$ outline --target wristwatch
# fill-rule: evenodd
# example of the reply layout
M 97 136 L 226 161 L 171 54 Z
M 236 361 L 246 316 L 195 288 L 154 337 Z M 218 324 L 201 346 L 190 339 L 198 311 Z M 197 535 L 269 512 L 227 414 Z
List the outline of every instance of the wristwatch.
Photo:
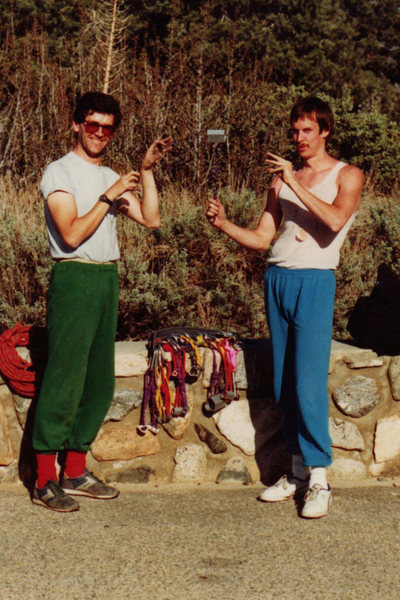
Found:
M 104 194 L 103 194 L 97 199 L 101 202 L 107 203 L 107 204 L 111 206 L 113 205 L 113 201 L 112 201 Z

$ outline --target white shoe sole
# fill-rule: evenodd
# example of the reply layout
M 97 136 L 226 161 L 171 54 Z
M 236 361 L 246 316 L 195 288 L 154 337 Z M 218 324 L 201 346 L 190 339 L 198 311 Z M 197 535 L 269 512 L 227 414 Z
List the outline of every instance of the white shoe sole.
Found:
M 113 499 L 119 496 L 119 490 L 116 490 L 114 494 L 112 495 L 95 495 L 85 490 L 74 489 L 62 488 L 65 493 L 71 496 L 83 496 L 95 499 L 105 500 L 109 499 Z
M 283 502 L 294 498 L 298 490 L 297 490 L 288 496 L 277 498 L 266 498 L 261 495 L 259 496 L 259 500 L 263 502 L 274 503 Z
M 267 493 L 270 488 L 266 488 L 266 490 L 259 496 L 259 500 L 263 502 L 267 502 L 271 503 L 282 502 L 292 499 L 298 494 L 306 490 L 308 486 L 308 482 L 305 482 L 304 485 L 298 485 L 295 490 L 287 495 L 274 498 L 274 496 L 268 497 L 262 495 Z

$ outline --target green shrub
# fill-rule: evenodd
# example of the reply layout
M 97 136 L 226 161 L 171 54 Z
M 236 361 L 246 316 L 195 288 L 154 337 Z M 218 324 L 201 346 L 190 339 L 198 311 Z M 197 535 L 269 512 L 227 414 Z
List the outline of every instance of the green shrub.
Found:
M 119 264 L 120 278 L 120 297 L 118 339 L 146 338 L 153 329 L 174 325 L 188 325 L 232 329 L 244 336 L 266 336 L 268 332 L 265 321 L 263 295 L 263 278 L 268 255 L 244 249 L 213 228 L 204 217 L 206 198 L 200 203 L 186 191 L 175 189 L 165 190 L 161 198 L 163 218 L 161 227 L 156 230 L 147 230 L 121 216 L 118 220 L 121 259 Z M 17 323 L 45 325 L 45 299 L 51 266 L 41 201 L 36 186 L 22 192 L 3 181 L 0 191 L 0 242 L 2 249 L 0 257 L 0 324 L 10 327 Z M 379 264 L 386 261 L 400 275 L 400 205 L 397 192 L 390 196 L 377 195 L 371 188 L 364 196 L 359 213 L 342 249 L 342 259 L 336 274 L 337 288 L 334 324 L 334 338 L 348 339 L 347 320 L 358 298 L 371 292 Z M 254 192 L 233 193 L 224 188 L 220 195 L 230 218 L 240 225 L 255 225 L 265 205 L 265 197 L 257 198 Z
M 32 197 L 37 198 L 37 193 L 36 189 L 20 191 L 3 181 L 0 191 L 0 242 L 2 250 L 0 254 L 0 323 L 9 327 L 13 326 L 16 322 L 44 324 L 45 312 L 45 296 L 51 265 L 44 225 L 42 206 L 41 202 L 32 202 Z
M 246 251 L 214 230 L 205 219 L 203 207 L 194 204 L 182 194 L 183 201 L 175 202 L 176 193 L 163 206 L 164 217 L 160 229 L 143 233 L 143 229 L 125 220 L 120 222 L 121 229 L 122 255 L 120 266 L 121 287 L 120 302 L 119 335 L 124 338 L 142 336 L 156 328 L 174 325 L 185 325 L 234 329 L 245 335 L 255 335 L 265 331 L 261 282 L 265 262 L 255 253 Z M 261 209 L 253 194 L 233 195 L 229 197 L 226 192 L 221 195 L 226 201 L 227 209 L 234 218 L 245 211 L 250 219 Z
M 342 249 L 342 258 L 337 274 L 337 287 L 334 329 L 335 336 L 339 339 L 349 339 L 349 334 L 346 328 L 351 311 L 359 297 L 369 295 L 376 281 L 377 269 L 381 263 L 387 263 L 400 277 L 400 205 L 397 192 L 389 197 L 378 195 L 371 190 L 365 195 L 358 215 L 349 233 Z

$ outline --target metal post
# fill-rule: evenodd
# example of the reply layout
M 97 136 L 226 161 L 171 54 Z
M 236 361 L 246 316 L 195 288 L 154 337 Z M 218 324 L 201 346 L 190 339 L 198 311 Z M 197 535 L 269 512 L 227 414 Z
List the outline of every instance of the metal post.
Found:
M 217 198 L 220 186 L 221 174 L 221 144 L 226 143 L 226 137 L 225 130 L 221 129 L 207 130 L 207 143 L 213 144 L 212 151 L 210 173 L 211 185 L 213 197 Z

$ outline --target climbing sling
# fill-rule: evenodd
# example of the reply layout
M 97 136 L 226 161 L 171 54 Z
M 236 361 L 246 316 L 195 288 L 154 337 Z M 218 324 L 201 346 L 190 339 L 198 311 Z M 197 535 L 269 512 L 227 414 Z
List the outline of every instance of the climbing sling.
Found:
M 202 370 L 200 348 L 209 348 L 212 353 L 212 369 L 207 399 L 203 406 L 205 414 L 210 415 L 223 408 L 233 400 L 238 398 L 235 386 L 234 375 L 237 365 L 236 356 L 241 349 L 235 333 L 217 330 L 186 327 L 175 327 L 158 330 L 152 334 L 148 344 L 149 365 L 144 378 L 144 390 L 140 422 L 137 431 L 142 434 L 149 431 L 155 434 L 159 431 L 159 424 L 168 422 L 172 418 L 185 416 L 188 410 L 186 383 L 196 381 Z M 149 422 L 145 423 L 147 410 L 149 414 Z

